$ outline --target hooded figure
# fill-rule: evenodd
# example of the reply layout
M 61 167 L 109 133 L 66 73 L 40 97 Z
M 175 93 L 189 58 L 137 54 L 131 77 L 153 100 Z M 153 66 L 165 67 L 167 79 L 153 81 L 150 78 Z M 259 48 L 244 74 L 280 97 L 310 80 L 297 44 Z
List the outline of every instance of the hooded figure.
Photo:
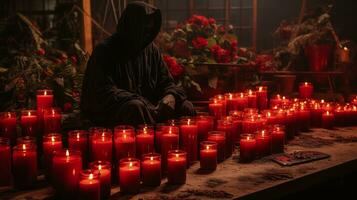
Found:
M 194 115 L 193 105 L 186 98 L 184 91 L 175 84 L 171 76 L 159 50 L 153 43 L 161 28 L 161 14 L 160 10 L 150 5 L 143 2 L 135 2 L 128 4 L 119 21 L 116 32 L 95 48 L 88 62 L 83 83 L 81 102 L 81 109 L 83 116 L 96 125 L 105 126 L 113 126 L 119 124 L 127 124 L 136 125 L 145 123 L 149 124 L 153 124 L 158 121 L 162 121 L 184 115 Z

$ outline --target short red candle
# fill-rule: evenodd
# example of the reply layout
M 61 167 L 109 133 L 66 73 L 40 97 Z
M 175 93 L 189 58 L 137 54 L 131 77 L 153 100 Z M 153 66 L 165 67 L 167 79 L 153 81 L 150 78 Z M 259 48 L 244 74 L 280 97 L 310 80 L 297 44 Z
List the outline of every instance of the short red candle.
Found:
M 256 139 L 256 153 L 257 157 L 263 157 L 271 154 L 272 149 L 271 138 L 271 137 L 267 130 L 263 129 L 263 130 L 258 131 L 255 137 Z
M 258 130 L 259 130 L 262 125 L 261 122 L 256 115 L 250 115 L 246 117 L 245 117 L 242 122 L 242 129 L 243 133 L 250 133 L 250 134 L 254 133 Z
M 326 111 L 326 112 L 322 114 L 322 118 L 321 123 L 322 121 L 322 127 L 326 129 L 332 129 L 334 125 L 334 114 L 329 111 Z
M 12 157 L 13 161 L 13 168 L 14 184 L 16 188 L 25 189 L 33 187 L 35 183 L 37 180 L 37 156 L 36 147 L 32 144 L 20 144 L 22 145 L 18 145 L 13 148 L 13 153 Z
M 240 144 L 240 162 L 250 162 L 254 160 L 256 156 L 256 140 L 253 134 L 243 134 L 241 135 Z
M 217 158 L 220 163 L 222 161 L 227 157 L 225 156 L 226 152 L 226 141 L 225 132 L 221 131 L 212 131 L 208 133 L 208 137 L 207 140 L 213 142 L 217 143 Z
M 0 137 L 0 187 L 5 186 L 9 186 L 11 183 L 12 176 L 11 167 L 11 152 L 10 143 L 8 138 Z
M 186 118 L 188 119 L 182 119 L 181 122 L 180 129 L 181 135 L 182 149 L 184 149 L 187 153 L 188 158 L 187 163 L 190 164 L 195 161 L 197 160 L 198 148 L 197 133 L 198 135 L 196 122 L 192 119 L 190 118 Z
M 136 156 L 139 158 L 141 158 L 143 154 L 145 154 L 150 153 L 155 151 L 154 148 L 154 130 L 152 129 L 139 129 L 137 134 L 136 137 Z
M 112 139 L 112 131 L 109 129 L 102 129 L 101 132 L 99 132 L 95 133 L 92 137 L 91 145 L 92 151 L 92 157 L 93 161 L 99 160 L 111 162 L 112 160 L 112 144 L 113 146 Z
M 44 110 L 43 120 L 44 126 L 44 133 L 57 133 L 61 132 L 61 118 L 62 120 L 61 112 L 60 108 L 49 108 Z
M 53 153 L 62 149 L 62 135 L 57 133 L 51 133 L 43 136 L 43 150 L 44 166 L 46 173 L 47 176 L 49 176 L 52 168 Z
M 279 125 L 275 125 L 272 130 L 271 136 L 272 142 L 272 152 L 275 153 L 280 153 L 284 152 L 285 136 L 285 134 L 284 127 Z
M 166 161 L 167 160 L 167 156 L 169 151 L 174 150 L 179 148 L 179 131 L 177 126 L 170 126 L 170 128 L 166 130 L 165 129 L 163 133 L 161 136 L 161 150 L 162 160 Z M 164 169 L 166 169 L 166 162 L 162 162 L 163 168 Z
M 299 87 L 299 91 L 300 97 L 304 99 L 311 98 L 313 93 L 313 85 L 311 83 L 307 82 L 302 82 L 304 83 L 300 83 Z
M 257 97 L 256 93 L 251 90 L 248 90 L 248 96 L 247 94 L 248 98 L 248 107 L 251 108 L 257 108 Z
M 276 115 L 274 114 L 276 113 L 271 110 L 264 110 L 261 112 L 263 117 L 265 117 L 266 121 L 266 124 L 269 125 L 277 124 L 278 121 Z
M 111 196 L 111 166 L 110 162 L 104 161 L 95 161 L 91 163 L 90 164 L 90 168 L 95 172 L 99 173 L 100 185 L 101 189 L 100 190 L 101 195 L 101 199 L 105 199 Z
M 268 108 L 268 104 L 267 87 L 265 86 L 258 86 L 257 89 L 256 93 L 257 97 L 257 106 L 259 110 L 264 110 Z
M 44 109 L 49 108 L 51 108 L 53 105 L 53 101 L 54 97 L 53 92 L 52 90 L 37 90 L 37 96 L 36 94 L 37 104 L 37 109 L 41 111 Z
M 168 170 L 167 176 L 169 185 L 170 184 L 184 184 L 186 181 L 186 177 L 187 159 L 187 154 L 185 151 L 179 150 L 173 150 L 168 153 L 167 166 Z
M 115 132 L 114 138 L 115 146 L 116 159 L 118 163 L 121 159 L 128 157 L 135 157 L 136 155 L 135 133 L 134 129 L 130 128 L 120 128 L 116 127 Z
M 216 118 L 216 119 L 220 119 L 224 114 L 223 113 L 223 104 L 218 101 L 217 99 L 213 99 L 209 104 L 209 108 L 210 114 Z
M 121 193 L 126 194 L 135 194 L 139 192 L 140 190 L 140 162 L 138 159 L 134 158 L 125 158 L 120 160 L 119 173 L 119 181 L 120 189 Z
M 14 112 L 1 112 L 0 115 L 0 133 L 3 135 L 0 135 L 0 136 L 5 137 L 10 139 L 10 144 L 15 144 L 17 135 L 16 126 L 16 113 Z
M 84 200 L 100 200 L 100 181 L 98 172 L 95 172 L 91 170 L 83 170 L 81 173 L 79 181 L 79 199 Z
M 213 130 L 214 126 L 214 119 L 212 116 L 200 115 L 196 117 L 196 121 L 198 132 L 198 142 L 204 141 L 207 140 L 208 134 L 208 132 Z
M 83 130 L 73 130 L 68 132 L 68 148 L 74 150 L 80 151 L 82 156 L 83 166 L 86 166 L 86 164 L 88 160 L 88 135 L 87 131 Z
M 142 174 L 142 180 L 144 185 L 149 186 L 159 186 L 161 183 L 161 158 L 160 154 L 154 153 L 150 153 L 148 154 L 144 154 L 142 160 L 141 164 Z
M 77 194 L 78 188 L 78 184 L 82 168 L 82 164 L 81 153 L 77 151 L 65 149 L 63 150 L 55 151 L 52 162 L 52 175 L 51 175 L 53 186 L 58 196 L 63 198 L 73 199 Z
M 225 133 L 226 142 L 225 145 L 226 152 L 225 153 L 226 158 L 230 157 L 232 155 L 233 149 L 233 139 L 232 135 L 233 127 L 232 121 L 230 117 L 226 117 L 226 118 L 217 121 L 217 130 L 220 131 L 224 131 Z
M 21 112 L 21 117 L 20 122 L 22 131 L 22 135 L 26 136 L 30 136 L 37 137 L 38 127 L 38 119 L 37 112 L 34 110 L 25 110 Z
M 215 170 L 217 167 L 217 143 L 215 142 L 208 141 L 204 141 L 200 143 L 200 168 L 203 170 Z

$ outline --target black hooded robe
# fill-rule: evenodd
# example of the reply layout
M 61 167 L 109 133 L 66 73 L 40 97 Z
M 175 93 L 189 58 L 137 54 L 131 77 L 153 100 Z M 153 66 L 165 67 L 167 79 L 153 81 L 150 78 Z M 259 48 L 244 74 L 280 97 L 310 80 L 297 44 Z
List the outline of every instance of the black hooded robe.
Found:
M 165 63 L 159 50 L 152 42 L 160 31 L 161 23 L 161 14 L 160 10 L 148 4 L 141 2 L 134 2 L 128 4 L 119 21 L 117 28 L 117 32 L 96 47 L 93 52 L 88 62 L 83 83 L 81 102 L 81 111 L 84 117 L 88 119 L 95 125 L 108 126 L 114 126 L 118 124 L 127 124 L 136 125 L 144 123 L 153 124 L 158 120 L 185 115 L 194 115 L 193 105 L 186 100 L 186 96 L 181 88 L 177 87 Z M 162 98 L 171 93 L 175 98 L 176 104 L 176 108 L 164 116 L 159 116 L 164 114 L 155 108 L 159 103 Z

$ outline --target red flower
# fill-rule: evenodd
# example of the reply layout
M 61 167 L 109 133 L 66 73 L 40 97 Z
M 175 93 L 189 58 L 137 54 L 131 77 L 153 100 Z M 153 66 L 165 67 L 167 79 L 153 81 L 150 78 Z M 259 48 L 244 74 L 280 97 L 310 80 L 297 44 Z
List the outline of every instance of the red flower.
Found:
M 217 21 L 213 18 L 209 18 L 209 20 L 208 18 L 209 24 L 215 24 L 216 22 Z
M 72 63 L 72 64 L 76 65 L 78 62 L 77 57 L 74 55 L 70 57 L 70 59 Z
M 73 110 L 73 108 L 72 103 L 68 102 L 66 103 L 65 103 L 63 107 L 64 111 L 65 112 L 69 112 Z
M 200 26 L 205 26 L 209 25 L 209 21 L 205 16 L 197 15 L 193 15 L 188 21 L 188 23 L 193 24 L 202 25 Z
M 172 48 L 173 55 L 178 57 L 185 58 L 190 57 L 191 55 L 191 53 L 188 47 L 187 42 L 186 42 L 182 40 L 177 40 L 174 44 Z
M 177 77 L 183 73 L 183 67 L 179 64 L 177 63 L 176 59 L 170 56 L 166 55 L 164 55 L 163 58 L 165 62 L 168 66 L 169 70 L 171 74 L 174 78 Z
M 208 45 L 208 41 L 204 38 L 199 36 L 192 40 L 192 44 L 195 49 L 201 49 L 207 46 Z
M 41 49 L 38 49 L 36 53 L 41 56 L 45 55 L 45 53 L 46 53 L 44 49 L 40 48 Z
M 215 60 L 216 62 L 221 63 L 227 63 L 231 62 L 231 52 L 228 50 L 224 49 L 218 45 L 214 45 L 210 50 L 212 56 Z

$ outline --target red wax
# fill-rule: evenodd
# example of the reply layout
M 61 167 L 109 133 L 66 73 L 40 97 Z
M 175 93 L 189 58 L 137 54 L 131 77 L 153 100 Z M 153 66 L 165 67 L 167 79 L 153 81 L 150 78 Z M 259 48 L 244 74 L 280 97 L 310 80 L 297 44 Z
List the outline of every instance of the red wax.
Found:
M 296 133 L 296 116 L 295 111 L 290 109 L 286 111 L 286 121 L 285 128 L 286 138 L 289 140 L 293 139 Z
M 208 132 L 213 130 L 214 126 L 214 120 L 211 116 L 207 116 L 201 115 L 196 117 L 196 121 L 198 132 L 198 143 L 202 141 L 203 141 L 207 140 L 208 134 Z
M 261 121 L 255 116 L 251 116 L 253 115 L 249 116 L 244 119 L 243 118 L 242 125 L 242 132 L 245 133 L 255 133 L 259 128 L 260 130 L 261 125 Z
M 237 97 L 237 109 L 238 111 L 242 111 L 246 108 L 248 107 L 248 97 L 243 93 L 239 93 Z
M 83 172 L 82 170 L 81 177 L 79 183 L 79 199 L 82 200 L 100 200 L 100 185 L 99 174 L 90 170 L 84 170 Z
M 15 187 L 22 189 L 30 188 L 33 187 L 37 180 L 37 154 L 35 146 L 32 144 L 20 144 L 22 145 L 15 146 L 13 149 L 13 153 L 12 157 L 13 161 L 13 169 L 14 183 Z
M 93 135 L 92 138 L 92 142 L 91 146 L 92 150 L 92 157 L 93 161 L 99 160 L 111 162 L 112 160 L 112 135 L 111 130 L 107 129 L 103 129 L 102 132 L 98 132 Z
M 201 141 L 200 160 L 200 168 L 204 170 L 215 170 L 217 167 L 217 143 L 208 141 L 203 141 L 202 143 Z
M 298 112 L 298 116 L 300 120 L 300 129 L 303 131 L 308 131 L 310 128 L 311 119 L 310 114 L 310 110 L 306 109 L 302 107 Z
M 9 139 L 7 138 L 0 137 L 0 187 L 5 186 L 9 186 L 11 183 L 12 174 L 11 169 L 11 150 L 9 142 Z
M 328 129 L 332 129 L 334 125 L 334 114 L 328 111 L 327 111 L 323 114 L 322 115 L 322 120 L 321 118 L 322 126 L 323 128 Z
M 257 95 L 251 90 L 249 90 L 248 93 L 248 107 L 251 108 L 257 108 Z
M 259 110 L 264 110 L 268 108 L 268 100 L 267 91 L 267 87 L 263 86 L 258 86 L 257 89 L 256 93 L 257 97 L 257 106 Z
M 76 150 L 81 152 L 83 164 L 85 165 L 87 161 L 88 151 L 88 134 L 86 131 L 82 130 L 74 130 L 69 132 L 68 133 L 68 145 L 69 149 Z
M 0 131 L 1 135 L 0 136 L 10 139 L 10 143 L 15 145 L 17 133 L 16 130 L 16 113 L 14 112 L 3 112 L 1 113 L 0 114 Z
M 241 136 L 240 145 L 240 161 L 243 162 L 250 162 L 254 160 L 256 156 L 256 140 L 252 134 L 244 134 Z
M 162 160 L 166 161 L 167 160 L 167 156 L 169 151 L 174 150 L 179 148 L 179 136 L 178 132 L 174 133 L 171 129 L 168 131 L 163 133 L 161 137 L 161 150 Z M 166 162 L 162 162 L 163 168 L 166 169 Z
M 277 124 L 278 122 L 277 118 L 274 112 L 270 110 L 266 110 L 262 111 L 263 118 L 264 116 L 266 120 L 266 124 L 269 125 Z
M 54 97 L 52 93 L 52 90 L 38 90 L 37 93 L 36 97 L 37 101 L 37 108 L 38 110 L 42 110 L 47 108 L 51 108 L 53 105 L 53 99 Z
M 232 133 L 233 129 L 232 122 L 230 117 L 226 117 L 228 118 L 224 118 L 224 120 L 218 120 L 217 125 L 217 130 L 225 132 L 225 136 L 226 140 L 225 147 L 226 150 L 225 154 L 226 158 L 227 158 L 231 156 L 233 151 L 233 140 Z
M 167 173 L 168 183 L 171 184 L 184 184 L 186 181 L 186 170 L 187 166 L 186 157 L 187 157 L 186 152 L 179 150 L 174 150 L 169 152 L 167 161 L 168 175 Z
M 182 149 L 186 151 L 187 153 L 188 161 L 187 159 L 187 164 L 191 164 L 193 162 L 197 160 L 198 147 L 197 134 L 197 126 L 195 123 L 195 121 L 189 118 L 187 119 L 183 119 L 181 124 L 180 127 L 182 145 Z
M 272 152 L 275 153 L 280 153 L 284 152 L 285 136 L 285 132 L 283 127 L 276 125 L 273 129 L 271 134 L 272 144 Z
M 132 131 L 124 131 L 120 132 L 116 132 L 114 137 L 115 142 L 115 146 L 116 160 L 118 162 L 122 159 L 128 157 L 135 157 L 136 155 L 136 148 L 134 132 Z
M 241 114 L 239 115 L 235 115 L 234 113 L 230 113 L 230 115 L 232 122 L 232 144 L 238 143 L 243 130 L 242 129 L 242 118 Z
M 229 112 L 231 111 L 238 110 L 239 102 L 238 98 L 233 94 L 231 93 L 229 93 L 225 95 L 226 105 L 226 112 L 230 113 Z
M 313 93 L 313 86 L 312 84 L 308 82 L 303 82 L 305 83 L 301 83 L 299 86 L 299 91 L 300 97 L 304 99 L 309 98 L 311 98 Z
M 90 167 L 94 172 L 99 173 L 100 185 L 101 189 L 101 199 L 108 199 L 106 198 L 110 197 L 111 191 L 111 166 L 110 162 L 104 161 L 95 161 L 90 164 Z
M 208 139 L 206 140 L 217 143 L 217 158 L 220 163 L 222 161 L 227 157 L 225 156 L 226 152 L 226 143 L 225 132 L 221 131 L 210 131 L 208 135 Z
M 153 153 L 149 153 L 151 154 L 147 154 L 143 155 L 143 159 L 141 163 L 142 175 L 142 180 L 144 185 L 149 186 L 159 186 L 161 183 L 161 157 L 159 154 Z
M 224 96 L 222 95 L 217 95 L 212 99 L 217 99 L 217 102 L 222 104 L 223 106 L 223 116 L 225 116 L 227 112 L 226 113 L 227 104 Z
M 213 102 L 209 103 L 209 108 L 210 114 L 216 118 L 217 119 L 219 119 L 224 115 L 223 110 L 223 104 L 218 102 L 218 100 L 214 99 Z
M 62 119 L 61 113 L 59 108 L 49 108 L 44 110 L 43 120 L 44 126 L 44 133 L 57 133 L 61 132 L 61 117 Z
M 80 176 L 80 173 L 82 169 L 82 164 L 81 155 L 79 151 L 75 151 L 66 149 L 67 150 L 61 150 L 54 153 L 52 164 L 53 164 L 52 169 L 52 175 L 51 175 L 53 186 L 55 190 L 58 195 L 64 198 L 68 198 L 70 199 L 76 196 L 78 189 L 78 184 Z
M 126 158 L 120 160 L 119 175 L 119 179 L 120 191 L 124 194 L 135 194 L 139 192 L 140 190 L 140 162 L 138 159 L 134 158 Z
M 62 138 L 61 134 L 55 133 L 50 133 L 52 134 L 47 134 L 43 136 L 43 153 L 44 163 L 44 167 L 46 171 L 46 175 L 49 176 L 52 168 L 52 166 L 53 152 L 58 151 L 62 149 Z
M 93 137 L 95 134 L 96 133 L 100 133 L 107 128 L 101 127 L 90 127 L 88 130 L 88 138 L 89 142 L 88 145 L 89 151 L 88 149 L 89 154 L 89 158 L 92 162 L 93 159 L 92 146 Z
M 34 110 L 23 110 L 21 114 L 20 125 L 21 123 L 22 132 L 23 136 L 30 136 L 35 137 L 37 136 L 38 126 L 38 121 L 37 112 Z
M 260 132 L 259 130 L 256 136 L 256 153 L 257 157 L 263 157 L 271 154 L 272 149 L 271 138 L 270 134 L 265 130 L 261 130 Z
M 143 154 L 145 154 L 150 153 L 155 151 L 154 148 L 154 132 L 153 130 L 149 131 L 145 131 L 139 130 L 137 135 L 136 136 L 136 154 L 138 158 L 141 158 Z

